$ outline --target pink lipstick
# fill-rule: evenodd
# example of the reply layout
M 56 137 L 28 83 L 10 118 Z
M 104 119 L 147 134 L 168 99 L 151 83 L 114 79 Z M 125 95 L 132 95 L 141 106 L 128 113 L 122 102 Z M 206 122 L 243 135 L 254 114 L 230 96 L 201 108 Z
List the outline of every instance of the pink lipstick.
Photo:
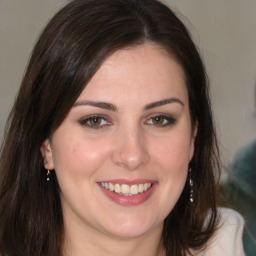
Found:
M 106 181 L 98 182 L 98 184 L 101 188 L 104 194 L 110 199 L 118 204 L 125 206 L 135 206 L 144 203 L 152 194 L 157 184 L 157 182 L 150 180 L 134 180 L 132 181 L 121 179 L 117 180 L 110 180 Z

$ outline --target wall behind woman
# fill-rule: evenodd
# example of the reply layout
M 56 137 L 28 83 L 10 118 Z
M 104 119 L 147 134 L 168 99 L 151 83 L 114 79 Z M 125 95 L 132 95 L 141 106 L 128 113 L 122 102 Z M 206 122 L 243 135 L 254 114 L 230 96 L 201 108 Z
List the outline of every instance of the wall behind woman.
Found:
M 256 122 L 253 117 L 254 109 L 254 86 L 256 79 L 256 0 L 241 1 L 217 0 L 213 1 L 197 0 L 165 0 L 164 2 L 173 8 L 187 25 L 193 36 L 205 61 L 211 84 L 214 111 L 218 134 L 220 138 L 222 155 L 224 162 L 230 161 L 235 151 L 241 146 L 256 137 Z M 17 91 L 32 48 L 40 32 L 52 15 L 68 1 L 66 0 L 0 0 L 0 139 L 3 135 L 4 125 Z

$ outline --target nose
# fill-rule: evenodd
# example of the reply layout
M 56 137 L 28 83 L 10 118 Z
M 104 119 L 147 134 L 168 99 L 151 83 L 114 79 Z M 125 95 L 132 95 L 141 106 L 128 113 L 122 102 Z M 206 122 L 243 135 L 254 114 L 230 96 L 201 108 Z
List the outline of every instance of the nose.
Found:
M 133 131 L 129 130 L 129 131 L 126 130 L 119 133 L 119 135 L 115 138 L 116 140 L 116 144 L 115 149 L 112 156 L 113 162 L 117 165 L 121 167 L 131 171 L 136 170 L 147 164 L 150 158 L 145 137 L 145 135 L 138 129 L 134 129 Z

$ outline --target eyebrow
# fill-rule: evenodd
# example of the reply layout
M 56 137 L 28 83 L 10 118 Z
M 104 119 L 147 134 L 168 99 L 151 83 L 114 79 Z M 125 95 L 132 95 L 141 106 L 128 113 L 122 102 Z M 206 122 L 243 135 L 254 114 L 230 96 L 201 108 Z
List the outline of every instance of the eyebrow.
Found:
M 183 107 L 184 107 L 184 103 L 180 100 L 177 98 L 167 98 L 169 99 L 165 99 L 151 103 L 145 106 L 144 109 L 145 110 L 149 110 L 153 108 L 154 108 L 168 104 L 175 103 L 181 104 L 182 106 Z
M 93 101 L 83 100 L 84 101 L 79 101 L 74 103 L 73 107 L 80 106 L 91 106 L 108 110 L 115 112 L 117 112 L 118 111 L 116 106 L 110 103 L 104 102 Z M 177 103 L 183 106 L 184 106 L 184 103 L 180 100 L 177 98 L 167 98 L 169 99 L 165 99 L 147 104 L 144 108 L 144 110 L 149 110 L 158 107 L 168 104 L 175 103 Z
M 72 106 L 74 107 L 79 106 L 91 106 L 104 109 L 109 110 L 114 112 L 118 111 L 117 110 L 116 106 L 110 103 L 94 101 L 90 101 L 84 100 L 85 101 L 81 101 L 75 102 L 76 103 Z

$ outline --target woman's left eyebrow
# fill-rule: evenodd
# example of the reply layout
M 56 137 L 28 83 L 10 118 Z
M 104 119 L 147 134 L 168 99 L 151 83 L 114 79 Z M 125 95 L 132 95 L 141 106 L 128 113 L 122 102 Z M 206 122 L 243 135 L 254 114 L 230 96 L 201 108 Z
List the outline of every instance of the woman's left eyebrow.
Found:
M 144 107 L 144 110 L 148 110 L 154 108 L 168 104 L 174 103 L 178 103 L 179 104 L 183 106 L 181 107 L 184 107 L 184 103 L 180 100 L 177 98 L 167 98 L 169 99 L 164 99 L 159 101 L 153 102 L 149 104 Z

